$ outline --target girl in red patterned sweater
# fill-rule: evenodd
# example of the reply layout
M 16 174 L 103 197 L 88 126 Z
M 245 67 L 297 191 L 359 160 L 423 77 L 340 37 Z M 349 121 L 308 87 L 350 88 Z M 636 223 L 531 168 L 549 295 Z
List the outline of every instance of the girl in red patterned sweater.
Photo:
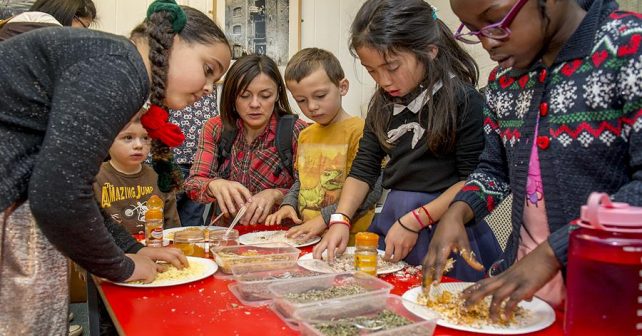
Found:
M 472 304 L 489 295 L 494 296 L 490 308 L 491 318 L 499 317 L 501 304 L 507 299 L 504 311 L 509 317 L 519 301 L 538 295 L 556 307 L 563 307 L 565 291 L 562 275 L 566 264 L 570 221 L 578 217 L 580 208 L 592 191 L 608 192 L 614 200 L 642 205 L 642 34 L 642 18 L 640 14 L 617 11 L 617 3 L 612 0 L 587 0 L 579 4 L 574 0 L 545 1 L 541 0 L 451 0 L 451 6 L 463 23 L 455 35 L 462 42 L 482 44 L 499 66 L 491 73 L 486 94 L 487 104 L 484 124 L 486 144 L 478 166 L 441 220 L 445 224 L 438 227 L 424 263 L 425 281 L 439 280 L 448 254 L 453 250 L 470 251 L 463 224 L 472 219 L 480 220 L 510 193 L 514 194 L 511 232 L 504 257 L 505 265 L 513 265 L 498 276 L 481 281 L 464 292 L 467 301 Z

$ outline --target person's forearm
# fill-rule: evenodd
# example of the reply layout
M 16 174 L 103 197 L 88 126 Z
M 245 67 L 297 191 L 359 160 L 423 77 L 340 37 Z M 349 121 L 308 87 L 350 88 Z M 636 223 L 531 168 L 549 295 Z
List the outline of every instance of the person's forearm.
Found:
M 439 196 L 430 202 L 424 205 L 427 210 L 432 218 L 433 221 L 438 221 L 448 209 L 451 203 L 457 194 L 465 184 L 465 181 L 460 181 L 450 187 Z
M 353 217 L 357 210 L 364 200 L 370 189 L 368 183 L 359 180 L 351 177 L 348 177 L 345 181 L 337 207 L 337 213 L 341 213 L 351 218 Z

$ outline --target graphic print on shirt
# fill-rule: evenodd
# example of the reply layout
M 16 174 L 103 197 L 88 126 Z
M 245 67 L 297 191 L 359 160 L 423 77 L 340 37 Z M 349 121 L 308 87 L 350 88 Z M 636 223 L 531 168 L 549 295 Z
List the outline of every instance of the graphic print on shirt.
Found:
M 120 186 L 116 186 L 106 181 L 101 187 L 101 208 L 110 208 L 114 202 L 118 202 L 132 200 L 139 200 L 143 197 L 152 194 L 154 189 L 152 185 Z
M 299 201 L 299 211 L 305 220 L 317 216 L 322 208 L 337 202 L 340 193 L 347 174 L 347 144 L 336 145 L 314 144 L 300 144 L 297 164 L 300 182 Z

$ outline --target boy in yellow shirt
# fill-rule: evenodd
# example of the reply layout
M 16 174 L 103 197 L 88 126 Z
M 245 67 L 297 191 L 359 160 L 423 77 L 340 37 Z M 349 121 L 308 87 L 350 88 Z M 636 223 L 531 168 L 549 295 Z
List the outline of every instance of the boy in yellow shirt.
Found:
M 342 97 L 348 93 L 349 85 L 339 61 L 332 53 L 318 48 L 308 48 L 300 51 L 288 62 L 285 72 L 285 81 L 288 88 L 304 115 L 315 122 L 300 133 L 298 141 L 298 152 L 296 161 L 295 182 L 284 198 L 279 210 L 266 219 L 267 225 L 280 224 L 283 219 L 290 219 L 297 225 L 288 231 L 287 236 L 304 240 L 322 234 L 327 228 L 327 224 L 335 210 L 343 184 L 350 170 L 352 162 L 357 152 L 359 141 L 363 133 L 364 120 L 350 115 L 342 108 Z M 381 181 L 379 180 L 357 212 L 358 219 L 353 220 L 350 237 L 350 244 L 354 244 L 354 234 L 366 230 L 370 224 L 374 215 L 374 206 L 381 194 Z

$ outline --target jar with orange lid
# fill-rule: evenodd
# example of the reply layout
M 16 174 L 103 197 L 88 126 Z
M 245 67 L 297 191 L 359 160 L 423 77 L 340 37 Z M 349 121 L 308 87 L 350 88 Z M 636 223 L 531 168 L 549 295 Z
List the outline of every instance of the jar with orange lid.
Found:
M 379 237 L 377 234 L 370 232 L 358 232 L 355 237 L 355 270 L 375 276 L 377 275 L 377 265 L 378 253 L 377 249 Z
M 206 250 L 205 246 L 206 242 L 205 238 L 205 234 L 203 230 L 183 230 L 175 233 L 173 241 L 174 241 L 174 246 L 182 251 L 186 256 L 201 257 L 203 258 L 206 257 Z
M 163 237 L 163 201 L 158 195 L 152 195 L 147 202 L 147 210 L 145 214 L 145 233 L 146 245 L 152 247 L 162 247 Z

